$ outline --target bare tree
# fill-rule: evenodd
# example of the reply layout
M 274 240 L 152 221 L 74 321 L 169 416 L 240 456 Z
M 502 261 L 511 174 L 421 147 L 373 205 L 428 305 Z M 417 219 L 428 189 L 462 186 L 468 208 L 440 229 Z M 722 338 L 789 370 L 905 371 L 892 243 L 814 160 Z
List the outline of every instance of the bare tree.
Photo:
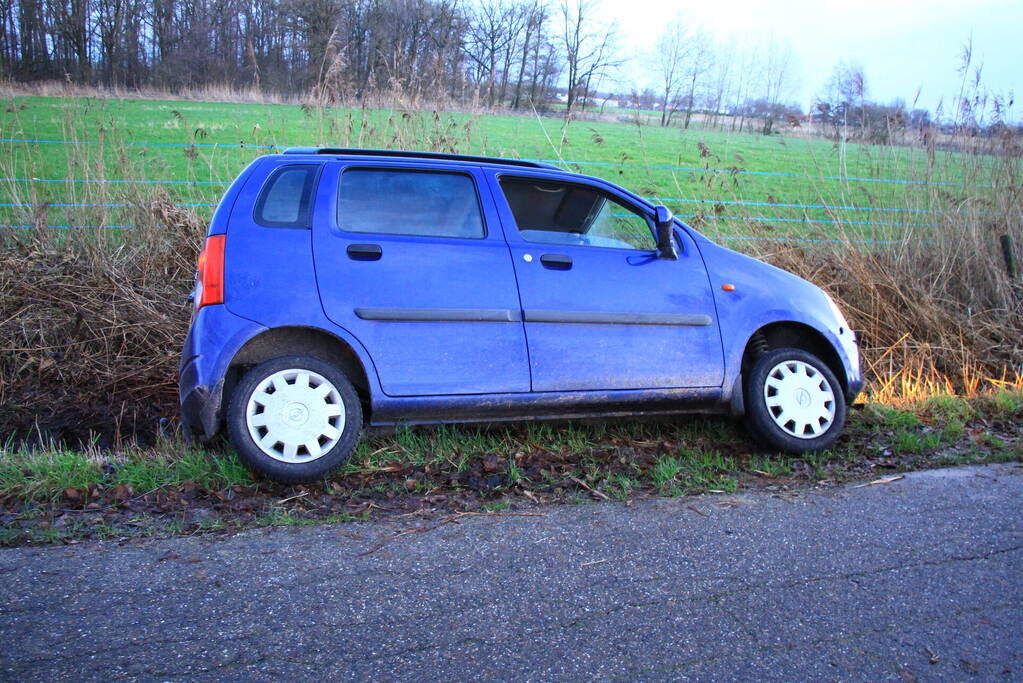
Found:
M 726 44 L 715 47 L 715 55 L 709 78 L 708 96 L 707 101 L 708 108 L 712 110 L 711 119 L 711 125 L 717 125 L 718 119 L 723 112 L 726 105 L 726 98 L 732 85 L 736 51 L 735 40 L 731 40 Z
M 754 42 L 747 42 L 735 52 L 737 65 L 736 74 L 732 88 L 732 131 L 736 130 L 736 119 L 738 119 L 738 132 L 742 132 L 745 126 L 746 118 L 746 109 L 743 105 L 750 99 L 756 80 L 756 73 L 760 59 L 761 46 Z
M 89 0 L 48 0 L 47 9 L 53 30 L 53 54 L 63 71 L 77 80 L 86 81 L 91 77 L 89 71 L 91 66 L 88 18 L 91 9 Z
M 780 115 L 783 99 L 789 95 L 795 84 L 794 72 L 795 68 L 795 55 L 790 43 L 777 41 L 772 39 L 768 43 L 763 53 L 764 57 L 761 63 L 760 80 L 760 95 L 762 100 L 766 105 L 766 111 L 763 116 L 764 122 L 762 131 L 763 135 L 770 135 L 773 130 L 773 123 Z
M 517 110 L 520 106 L 523 87 L 525 83 L 527 68 L 530 62 L 530 55 L 539 53 L 543 37 L 542 33 L 549 15 L 548 9 L 542 0 L 534 0 L 528 3 L 523 3 L 521 10 L 523 14 L 523 27 L 522 40 L 520 44 L 520 59 L 512 107 Z
M 861 64 L 840 59 L 835 65 L 824 87 L 824 91 L 815 98 L 814 108 L 817 116 L 823 124 L 831 129 L 831 137 L 839 139 L 850 124 L 857 127 L 861 137 L 866 135 L 867 114 L 866 99 L 867 89 L 865 73 Z
M 694 110 L 697 104 L 697 93 L 702 79 L 711 68 L 713 64 L 713 45 L 708 35 L 700 29 L 692 34 L 690 40 L 689 57 L 686 71 L 687 89 L 687 95 L 685 103 L 686 111 L 684 123 L 684 129 L 689 128 Z
M 486 102 L 491 106 L 504 94 L 498 92 L 499 69 L 506 60 L 510 60 L 512 42 L 514 38 L 518 15 L 518 9 L 501 0 L 482 0 L 470 12 L 464 51 L 474 65 L 475 80 L 486 87 Z
M 669 126 L 672 114 L 677 111 L 679 98 L 686 79 L 685 74 L 686 63 L 689 58 L 689 34 L 682 15 L 676 15 L 664 28 L 656 41 L 652 60 L 659 73 L 663 104 L 660 119 L 660 126 Z
M 567 68 L 567 98 L 566 113 L 570 115 L 574 107 L 580 99 L 585 103 L 593 85 L 623 63 L 615 53 L 617 26 L 615 21 L 605 27 L 593 16 L 598 6 L 597 0 L 561 0 L 559 8 L 562 22 L 559 38 Z

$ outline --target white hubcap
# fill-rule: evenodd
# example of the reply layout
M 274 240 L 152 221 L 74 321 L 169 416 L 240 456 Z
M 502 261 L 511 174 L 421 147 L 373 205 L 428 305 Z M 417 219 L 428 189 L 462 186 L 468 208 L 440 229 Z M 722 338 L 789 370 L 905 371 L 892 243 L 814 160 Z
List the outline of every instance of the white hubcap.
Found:
M 813 439 L 825 433 L 833 423 L 835 415 L 835 401 L 832 388 L 824 375 L 811 365 L 797 360 L 779 362 L 768 374 L 764 389 L 764 397 L 769 413 L 776 424 L 789 435 L 803 439 Z
M 345 427 L 345 410 L 340 394 L 335 386 L 320 374 L 305 369 L 289 369 L 277 372 L 263 379 L 250 396 L 246 410 L 246 421 L 250 435 L 262 452 L 277 460 L 288 463 L 301 463 L 313 461 L 329 452 L 338 442 Z

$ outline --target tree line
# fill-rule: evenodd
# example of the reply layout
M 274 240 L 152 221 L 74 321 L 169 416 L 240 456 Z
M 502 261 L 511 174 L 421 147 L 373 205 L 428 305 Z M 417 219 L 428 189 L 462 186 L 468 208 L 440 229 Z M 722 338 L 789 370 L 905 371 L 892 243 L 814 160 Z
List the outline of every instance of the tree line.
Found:
M 481 100 L 487 105 L 520 108 L 545 102 L 558 84 L 567 91 L 568 107 L 585 100 L 615 62 L 614 26 L 604 26 L 593 16 L 594 0 L 482 0 L 470 3 L 457 0 L 0 0 L 0 78 L 18 81 L 60 80 L 89 85 L 183 89 L 214 85 L 249 87 L 285 94 L 313 92 L 328 99 L 356 99 L 375 92 L 398 92 L 411 96 Z
M 666 25 L 647 55 L 630 57 L 650 77 L 662 79 L 659 92 L 622 85 L 620 68 L 625 62 L 615 24 L 601 21 L 599 0 L 0 0 L 0 78 L 18 81 L 55 80 L 102 86 L 180 90 L 225 85 L 283 94 L 313 94 L 321 101 L 355 101 L 376 93 L 400 94 L 413 99 L 469 101 L 489 107 L 543 108 L 558 100 L 570 111 L 581 105 L 605 103 L 614 97 L 619 106 L 659 110 L 662 125 L 672 125 L 678 115 L 686 128 L 697 111 L 717 117 L 726 112 L 753 119 L 764 120 L 765 133 L 788 109 L 783 100 L 792 87 L 791 48 L 773 43 L 756 46 L 719 45 L 680 18 Z
M 652 111 L 662 125 L 689 127 L 696 116 L 706 125 L 775 132 L 778 127 L 811 124 L 831 138 L 852 137 L 883 143 L 899 130 L 929 128 L 930 112 L 901 102 L 885 105 L 870 101 L 862 66 L 841 60 L 807 112 L 792 102 L 798 68 L 791 45 L 772 40 L 717 41 L 681 14 L 666 24 L 644 53 L 624 56 L 615 23 L 602 21 L 599 0 L 0 0 L 0 80 L 24 81 L 56 80 L 79 84 L 178 91 L 216 86 L 314 98 L 320 102 L 355 103 L 370 95 L 400 95 L 410 101 L 452 101 L 499 108 L 544 110 L 557 100 L 570 112 L 584 104 Z M 988 102 L 962 96 L 954 104 L 953 118 L 981 129 Z M 1011 103 L 992 99 L 996 122 Z M 969 49 L 963 71 L 969 71 Z

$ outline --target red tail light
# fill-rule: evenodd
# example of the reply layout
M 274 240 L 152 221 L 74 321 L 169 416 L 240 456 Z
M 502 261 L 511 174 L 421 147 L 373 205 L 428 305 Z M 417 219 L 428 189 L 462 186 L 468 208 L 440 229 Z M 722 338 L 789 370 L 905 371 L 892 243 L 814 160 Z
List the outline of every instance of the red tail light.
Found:
M 208 237 L 204 248 L 199 256 L 197 266 L 197 279 L 195 297 L 197 310 L 207 305 L 224 303 L 224 263 L 226 235 L 221 234 Z

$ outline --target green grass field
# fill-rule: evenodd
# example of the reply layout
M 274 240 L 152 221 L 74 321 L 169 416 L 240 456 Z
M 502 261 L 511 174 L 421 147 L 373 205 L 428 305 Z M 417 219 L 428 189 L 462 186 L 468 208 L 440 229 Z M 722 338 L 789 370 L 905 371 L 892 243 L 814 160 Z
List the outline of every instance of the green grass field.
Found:
M 139 201 L 161 190 L 178 203 L 214 204 L 228 182 L 252 159 L 266 151 L 257 146 L 340 146 L 437 150 L 550 160 L 570 169 L 609 179 L 645 197 L 656 197 L 711 236 L 748 235 L 831 237 L 839 233 L 867 239 L 891 239 L 908 226 L 934 223 L 944 210 L 984 210 L 984 185 L 992 182 L 985 158 L 938 152 L 931 162 L 923 149 L 849 144 L 842 146 L 823 140 L 637 125 L 621 115 L 619 123 L 575 121 L 566 126 L 563 119 L 446 113 L 312 108 L 292 105 L 19 96 L 6 98 L 0 118 L 0 176 L 7 179 L 60 180 L 56 182 L 0 180 L 0 224 L 118 225 L 131 219 L 118 207 L 61 207 L 61 203 L 98 204 Z M 67 179 L 172 180 L 175 184 L 71 183 Z M 876 182 L 831 179 L 827 176 L 912 181 Z M 65 140 L 88 144 L 52 144 L 9 140 Z M 748 171 L 743 173 L 671 169 L 666 167 Z M 210 215 L 210 206 L 194 207 L 201 216 Z M 819 207 L 875 207 L 870 211 Z M 760 172 L 794 174 L 790 176 L 764 175 Z M 203 147 L 214 143 L 233 147 Z

